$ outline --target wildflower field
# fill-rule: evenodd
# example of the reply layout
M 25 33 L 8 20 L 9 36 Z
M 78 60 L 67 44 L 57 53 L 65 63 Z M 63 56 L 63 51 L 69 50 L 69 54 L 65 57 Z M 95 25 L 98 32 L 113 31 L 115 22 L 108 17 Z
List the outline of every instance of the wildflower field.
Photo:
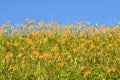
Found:
M 118 25 L 117 25 L 113 27 L 106 28 L 105 25 L 101 25 L 98 29 L 97 26 L 92 26 L 88 25 L 87 27 L 83 23 L 79 22 L 73 25 L 60 25 L 53 22 L 47 23 L 49 24 L 44 24 L 43 22 L 37 23 L 39 24 L 34 24 L 34 20 L 26 20 L 26 23 L 20 25 L 12 26 L 11 23 L 3 24 L 0 25 L 0 80 L 120 80 L 120 26 Z

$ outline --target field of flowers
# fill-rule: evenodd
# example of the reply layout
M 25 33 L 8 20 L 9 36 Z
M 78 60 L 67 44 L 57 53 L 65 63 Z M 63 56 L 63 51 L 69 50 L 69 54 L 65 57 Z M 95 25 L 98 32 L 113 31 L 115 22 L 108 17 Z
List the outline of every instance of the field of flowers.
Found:
M 45 24 L 41 22 L 36 25 L 34 20 L 29 20 L 27 19 L 25 24 L 18 25 L 14 26 L 13 27 L 9 21 L 7 24 L 1 24 L 0 27 L 0 80 L 120 80 L 120 26 L 118 25 L 113 27 L 105 28 L 105 25 L 101 25 L 98 29 L 97 26 L 92 26 L 88 25 L 87 27 L 81 22 L 79 22 L 73 25 L 60 25 L 53 22 L 48 23 L 50 24 Z

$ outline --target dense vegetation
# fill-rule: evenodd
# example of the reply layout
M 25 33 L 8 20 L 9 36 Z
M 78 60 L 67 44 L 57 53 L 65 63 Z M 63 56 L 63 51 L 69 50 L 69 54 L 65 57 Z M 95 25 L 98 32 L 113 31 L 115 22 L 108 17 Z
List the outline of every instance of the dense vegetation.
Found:
M 34 20 L 30 21 L 31 20 L 26 20 L 26 24 L 17 25 L 16 27 L 11 25 L 10 23 L 0 25 L 0 80 L 119 80 L 120 78 L 120 26 L 116 26 L 107 28 L 105 28 L 105 25 L 101 25 L 99 29 L 98 30 L 97 26 L 92 26 L 88 25 L 87 27 L 82 23 L 77 23 L 73 25 L 60 25 L 53 22 L 48 23 L 50 24 L 45 24 L 42 22 L 36 25 L 34 24 Z

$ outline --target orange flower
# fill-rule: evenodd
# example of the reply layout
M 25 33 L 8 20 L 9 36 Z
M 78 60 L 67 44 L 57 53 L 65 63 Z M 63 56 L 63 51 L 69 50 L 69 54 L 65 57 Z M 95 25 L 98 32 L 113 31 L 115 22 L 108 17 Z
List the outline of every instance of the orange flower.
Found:
M 100 33 L 105 33 L 105 25 L 101 25 L 100 29 L 99 30 Z
M 73 48 L 73 52 L 76 53 L 78 51 L 79 47 L 76 49 L 77 48 Z
M 111 71 L 110 67 L 109 69 L 108 67 L 107 72 L 110 73 Z
M 9 47 L 11 43 L 9 42 L 7 42 L 7 44 Z
M 6 28 L 4 27 L 7 25 L 3 24 L 1 26 L 2 28 Z
M 46 23 L 45 28 L 48 29 L 48 25 Z
M 107 71 L 108 73 L 113 72 L 114 72 L 118 69 L 113 67 L 112 68 L 108 68 Z
M 29 47 L 33 50 L 35 49 L 33 46 Z
M 52 53 L 53 52 L 57 51 L 57 47 L 58 49 L 57 45 L 51 48 Z
M 88 76 L 91 72 L 89 70 L 84 72 L 84 76 Z
M 53 32 L 49 32 L 48 35 L 48 37 L 51 37 L 54 33 Z
M 33 39 L 27 38 L 26 41 L 28 44 L 32 44 L 33 41 L 31 40 Z
M 22 24 L 21 26 L 22 30 L 25 28 L 25 25 Z
M 39 55 L 38 58 L 40 59 L 44 58 L 44 55 Z
M 80 33 L 79 36 L 82 37 L 83 35 L 84 34 Z
M 18 45 L 18 43 L 14 43 L 14 46 L 17 47 Z
M 48 53 L 44 53 L 44 57 L 48 58 L 49 54 Z
M 37 25 L 41 28 L 45 27 L 44 26 L 44 23 L 42 22 L 41 22 Z
M 21 63 L 24 64 L 25 62 L 25 60 L 22 60 Z
M 93 45 L 92 43 L 90 46 L 91 49 L 94 49 L 95 47 L 94 43 Z
M 114 72 L 115 72 L 117 68 L 113 68 L 115 67 L 111 68 L 111 71 Z
M 69 29 L 73 29 L 71 28 L 74 26 L 70 25 L 68 27 Z
M 38 32 L 32 32 L 32 36 L 38 36 Z
M 29 24 L 31 23 L 29 19 L 26 19 L 26 23 Z
M 80 45 L 79 44 L 77 48 L 76 48 L 78 52 L 80 49 L 81 48 L 85 45 L 83 44 L 81 44 Z
M 14 66 L 10 66 L 9 69 L 10 70 L 14 71 L 13 72 L 17 70 L 18 69 Z
M 69 56 L 68 54 L 68 59 L 71 59 L 72 57 L 71 53 Z
M 6 30 L 2 29 L 4 30 L 0 30 L 0 34 L 1 32 L 2 34 L 6 32 Z
M 40 53 L 37 51 L 33 51 L 33 54 L 38 57 L 40 56 Z
M 65 52 L 62 52 L 61 55 L 64 56 L 65 56 Z
M 53 55 L 52 54 L 48 54 L 48 58 L 51 59 L 53 58 Z
M 57 53 L 55 53 L 55 55 L 58 59 L 60 55 L 57 51 Z
M 47 43 L 48 42 L 48 38 L 44 38 L 43 41 L 43 43 Z
M 85 66 L 83 65 L 78 68 L 83 71 L 85 68 Z
M 62 67 L 66 64 L 66 62 L 63 62 L 59 63 L 59 66 Z
M 117 39 L 118 42 L 120 42 L 120 39 Z
M 23 54 L 24 53 L 20 53 L 16 56 L 20 58 Z
M 13 53 L 9 52 L 7 53 L 6 54 L 5 58 L 8 59 L 12 57 L 13 57 Z
M 31 24 L 34 24 L 35 22 L 35 20 L 33 20 L 32 19 Z
M 65 38 L 62 38 L 58 39 L 58 43 L 59 42 L 62 44 L 64 44 L 66 40 Z
M 89 27 L 88 30 L 90 33 L 92 31 L 92 27 Z
M 109 50 L 113 47 L 113 44 L 110 43 L 107 47 L 106 49 Z
M 41 55 L 38 51 L 33 51 L 33 54 L 37 57 L 35 58 L 40 58 L 41 60 L 44 56 L 45 55 Z
M 111 35 L 109 32 L 108 37 L 112 37 L 112 33 Z
M 89 44 L 91 41 L 90 40 L 86 40 L 86 44 Z

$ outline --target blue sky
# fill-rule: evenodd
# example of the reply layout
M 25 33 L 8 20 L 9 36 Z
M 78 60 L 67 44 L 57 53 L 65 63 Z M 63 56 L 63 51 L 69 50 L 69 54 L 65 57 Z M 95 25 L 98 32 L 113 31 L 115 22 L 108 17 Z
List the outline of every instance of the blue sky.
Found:
M 46 23 L 50 22 L 51 20 L 61 24 L 68 24 L 72 23 L 76 21 L 78 22 L 83 20 L 85 21 L 89 21 L 93 24 L 98 23 L 98 24 L 102 24 L 106 23 L 107 24 L 111 24 L 112 22 L 116 22 L 120 21 L 120 4 L 119 6 L 120 0 L 0 0 L 0 24 L 6 23 L 7 21 L 11 21 L 12 25 L 13 24 L 21 23 L 19 24 L 25 23 L 25 19 L 27 18 L 36 20 L 38 22 L 41 20 L 45 22 Z

